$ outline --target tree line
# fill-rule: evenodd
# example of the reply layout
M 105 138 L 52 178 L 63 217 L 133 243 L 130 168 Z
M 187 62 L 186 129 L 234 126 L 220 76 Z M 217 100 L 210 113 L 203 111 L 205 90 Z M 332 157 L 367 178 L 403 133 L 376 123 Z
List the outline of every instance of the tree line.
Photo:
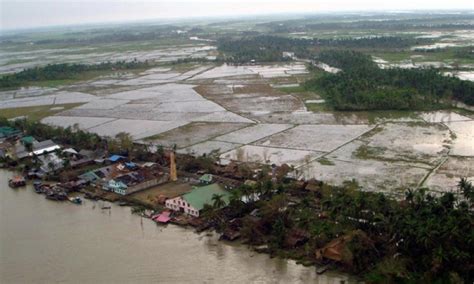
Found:
M 204 215 L 219 232 L 239 231 L 244 242 L 262 248 L 273 256 L 289 257 L 308 264 L 329 264 L 334 267 L 358 275 L 369 283 L 453 283 L 472 282 L 474 278 L 474 265 L 473 260 L 474 244 L 473 215 L 474 189 L 472 184 L 463 179 L 459 182 L 459 194 L 448 192 L 436 196 L 431 194 L 425 189 L 407 190 L 404 197 L 398 200 L 387 197 L 381 193 L 365 192 L 360 190 L 355 182 L 336 187 L 317 181 L 313 190 L 307 191 L 301 189 L 297 183 L 281 181 L 273 184 L 267 177 L 252 186 L 244 185 L 232 191 L 232 196 L 228 207 L 218 206 L 217 202 L 212 206 L 206 206 Z M 342 253 L 339 260 L 317 256 L 317 252 L 333 240 L 341 240 L 341 244 L 333 249 Z M 256 198 L 246 198 L 246 202 L 241 201 L 243 196 Z
M 380 69 L 373 61 L 370 56 L 354 51 L 326 51 L 320 53 L 317 60 L 344 70 L 336 74 L 326 74 L 319 78 L 310 80 L 305 83 L 305 89 L 321 91 L 329 104 L 338 110 L 417 110 L 435 108 L 442 108 L 450 105 L 450 101 L 454 99 L 474 106 L 474 82 L 464 81 L 452 76 L 444 76 L 437 70 L 431 68 L 411 69 L 396 68 Z
M 254 59 L 261 62 L 282 61 L 288 60 L 288 58 L 283 57 L 282 52 L 287 51 L 294 52 L 297 57 L 304 58 L 312 58 L 320 48 L 404 48 L 415 45 L 424 44 L 431 41 L 424 39 L 415 39 L 389 36 L 354 38 L 320 39 L 316 38 L 312 39 L 303 39 L 274 36 L 257 35 L 259 36 L 246 36 L 238 38 L 228 37 L 218 39 L 218 49 L 225 54 L 225 60 L 238 63 L 244 63 Z
M 130 69 L 145 68 L 149 66 L 148 61 L 140 61 L 134 60 L 132 61 L 127 61 L 105 62 L 97 64 L 81 64 L 75 63 L 71 64 L 67 63 L 55 64 L 51 64 L 41 67 L 28 68 L 16 73 L 4 75 L 0 79 L 0 89 L 18 87 L 26 85 L 29 83 L 42 81 L 72 79 L 76 76 L 87 72 L 94 71 L 117 70 L 125 70 Z

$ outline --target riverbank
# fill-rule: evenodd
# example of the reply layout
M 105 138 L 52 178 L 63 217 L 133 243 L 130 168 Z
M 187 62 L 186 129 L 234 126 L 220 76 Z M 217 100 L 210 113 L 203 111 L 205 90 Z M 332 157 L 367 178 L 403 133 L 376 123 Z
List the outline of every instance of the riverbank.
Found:
M 38 196 L 30 185 L 16 190 L 9 189 L 5 184 L 14 173 L 0 169 L 0 271 L 0 283 L 49 283 L 53 282 L 72 283 L 148 283 L 152 282 L 169 283 L 335 283 L 342 281 L 352 284 L 351 278 L 346 275 L 329 271 L 322 275 L 317 275 L 314 268 L 297 265 L 294 261 L 276 258 L 270 258 L 264 254 L 257 254 L 238 244 L 218 241 L 218 235 L 198 234 L 175 225 L 157 226 L 151 221 L 130 213 L 129 208 L 103 202 L 112 207 L 110 211 L 99 210 L 102 201 L 95 202 L 86 199 L 81 207 L 70 203 L 59 203 L 47 200 Z

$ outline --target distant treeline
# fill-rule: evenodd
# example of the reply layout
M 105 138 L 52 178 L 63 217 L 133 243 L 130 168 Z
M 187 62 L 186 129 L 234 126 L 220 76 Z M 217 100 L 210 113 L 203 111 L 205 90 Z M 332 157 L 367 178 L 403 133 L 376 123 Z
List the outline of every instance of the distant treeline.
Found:
M 365 49 L 386 48 L 404 48 L 416 45 L 429 43 L 431 40 L 406 38 L 386 36 L 382 37 L 347 38 L 333 39 L 302 39 L 273 36 L 249 36 L 251 37 L 233 38 L 221 38 L 218 42 L 218 49 L 225 53 L 225 60 L 231 62 L 244 63 L 254 59 L 262 62 L 279 61 L 289 60 L 281 55 L 283 51 L 287 51 L 294 52 L 297 57 L 308 58 L 314 56 L 315 52 L 321 48 L 347 48 L 356 49 L 361 48 Z
M 43 67 L 39 67 L 29 68 L 13 74 L 5 75 L 0 78 L 0 89 L 18 87 L 26 85 L 29 83 L 34 82 L 54 80 L 58 80 L 73 79 L 77 76 L 83 73 L 93 71 L 116 70 L 123 70 L 130 69 L 145 68 L 150 65 L 147 61 L 140 62 L 140 61 L 135 60 L 133 61 L 128 61 L 106 62 L 98 64 L 70 64 L 66 63 L 60 64 L 50 64 Z
M 86 32 L 77 32 L 65 34 L 65 38 L 54 38 L 39 40 L 33 42 L 38 45 L 53 44 L 95 44 L 115 42 L 127 42 L 151 40 L 156 40 L 166 38 L 177 35 L 176 31 L 180 28 L 176 26 L 159 26 L 152 29 L 138 29 L 122 30 L 106 31 L 108 30 L 92 32 L 84 31 Z
M 383 21 L 380 15 L 374 15 L 369 17 L 365 20 L 360 20 L 360 18 L 345 18 L 340 16 L 328 17 L 325 18 L 311 17 L 305 21 L 299 20 L 277 21 L 259 24 L 257 26 L 266 28 L 275 33 L 308 32 L 312 31 L 341 30 L 396 30 L 396 31 L 413 29 L 420 30 L 461 29 L 474 29 L 472 22 L 474 18 L 472 15 L 466 14 L 464 15 L 432 15 L 428 16 L 419 15 L 412 18 L 399 18 L 400 15 L 393 16 L 389 15 L 383 15 Z
M 474 105 L 474 82 L 464 81 L 454 77 L 443 76 L 440 72 L 434 69 L 404 69 L 400 68 L 380 69 L 372 60 L 370 56 L 355 51 L 325 51 L 320 54 L 318 60 L 343 70 L 336 74 L 326 74 L 322 77 L 305 82 L 305 87 L 309 90 L 322 90 L 328 103 L 338 110 L 385 110 L 389 109 L 408 110 L 425 109 L 443 107 L 445 103 L 453 99 L 461 101 L 469 105 Z

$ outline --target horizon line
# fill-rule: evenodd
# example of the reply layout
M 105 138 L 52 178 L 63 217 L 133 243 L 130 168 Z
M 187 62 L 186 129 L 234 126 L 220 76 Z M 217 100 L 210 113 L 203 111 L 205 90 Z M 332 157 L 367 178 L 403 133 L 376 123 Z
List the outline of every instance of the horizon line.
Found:
M 325 10 L 314 12 L 296 12 L 275 12 L 251 14 L 238 14 L 232 15 L 228 14 L 190 17 L 180 16 L 175 16 L 163 18 L 128 19 L 120 20 L 114 20 L 102 22 L 89 22 L 83 23 L 61 24 L 42 25 L 29 27 L 9 28 L 3 29 L 1 24 L 0 27 L 0 36 L 3 36 L 3 33 L 28 32 L 40 32 L 42 30 L 68 28 L 91 27 L 95 27 L 109 25 L 114 26 L 118 25 L 137 24 L 147 24 L 169 22 L 187 22 L 199 20 L 222 20 L 223 18 L 236 19 L 245 19 L 259 17 L 268 17 L 281 15 L 290 16 L 306 16 L 324 14 L 333 14 L 337 15 L 361 13 L 393 14 L 402 13 L 425 13 L 436 12 L 442 14 L 441 12 L 445 12 L 448 14 L 454 12 L 474 13 L 474 8 L 470 9 L 463 8 L 443 9 L 427 9 L 421 8 L 419 9 L 396 9 L 386 10 L 374 9 L 352 10 Z

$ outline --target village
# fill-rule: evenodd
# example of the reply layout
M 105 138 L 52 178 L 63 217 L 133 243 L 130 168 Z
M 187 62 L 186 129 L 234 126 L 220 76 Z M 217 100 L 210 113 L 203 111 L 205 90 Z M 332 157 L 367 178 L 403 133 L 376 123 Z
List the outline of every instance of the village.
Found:
M 229 241 L 240 240 L 244 225 L 243 220 L 251 220 L 251 226 L 260 226 L 261 218 L 259 211 L 253 204 L 269 192 L 281 193 L 283 180 L 296 190 L 294 195 L 289 197 L 288 207 L 302 203 L 302 197 L 308 193 L 314 194 L 321 190 L 323 183 L 315 180 L 305 181 L 296 181 L 290 176 L 291 167 L 285 164 L 280 166 L 232 162 L 226 161 L 225 166 L 215 162 L 209 168 L 209 160 L 204 163 L 197 158 L 187 154 L 176 154 L 174 149 L 163 150 L 160 158 L 156 153 L 148 153 L 146 160 L 131 159 L 124 155 L 110 153 L 105 149 L 89 150 L 55 143 L 51 140 L 38 141 L 32 136 L 26 135 L 20 130 L 4 125 L 0 130 L 0 167 L 12 169 L 22 173 L 9 180 L 9 186 L 14 190 L 22 187 L 31 182 L 36 193 L 45 195 L 45 198 L 54 201 L 69 201 L 80 206 L 85 198 L 93 201 L 102 200 L 116 203 L 120 206 L 130 206 L 133 213 L 152 220 L 159 225 L 171 224 L 194 227 L 198 233 L 208 229 L 220 231 L 221 239 Z M 285 246 L 293 248 L 299 247 L 309 239 L 308 232 L 298 229 L 286 234 Z M 335 261 L 341 261 L 341 246 L 336 253 L 330 243 L 324 256 Z M 238 203 L 249 205 L 247 209 L 239 213 L 227 207 L 232 201 L 236 204 L 236 198 Z M 265 253 L 271 252 L 267 244 L 254 246 L 255 251 Z M 184 169 L 191 171 L 178 170 L 177 161 L 185 163 Z M 330 266 L 324 265 L 317 273 L 324 273 Z M 111 210 L 111 206 L 102 205 L 101 210 Z M 243 219 L 235 215 L 248 215 Z M 319 257 L 323 262 L 323 255 L 319 252 Z M 312 265 L 311 261 L 303 262 L 307 265 Z M 223 222 L 228 222 L 228 226 L 222 226 Z
M 58 144 L 51 140 L 38 141 L 33 136 L 25 135 L 20 130 L 4 125 L 0 130 L 0 167 L 20 169 L 22 173 L 9 180 L 9 186 L 14 189 L 22 187 L 31 182 L 36 193 L 45 195 L 47 199 L 58 201 L 70 201 L 77 204 L 83 203 L 81 198 L 116 202 L 121 206 L 132 206 L 138 209 L 140 214 L 162 224 L 171 223 L 182 225 L 200 226 L 200 230 L 208 228 L 210 224 L 204 224 L 199 218 L 206 206 L 218 205 L 222 207 L 228 204 L 234 188 L 244 185 L 255 185 L 257 177 L 261 177 L 262 167 L 255 164 L 246 176 L 253 176 L 255 180 L 245 179 L 235 162 L 221 166 L 217 164 L 213 165 L 213 173 L 208 173 L 204 170 L 195 168 L 193 172 L 178 171 L 176 163 L 176 152 L 171 149 L 164 151 L 165 161 L 157 162 L 132 160 L 128 157 L 99 149 L 94 151 Z M 274 165 L 268 175 L 276 182 L 276 175 L 281 179 L 291 168 L 287 165 L 278 167 Z M 195 158 L 184 154 L 179 154 L 183 160 Z M 242 197 L 243 201 L 251 197 Z M 105 205 L 104 210 L 111 208 Z M 235 234 L 231 239 L 237 238 Z M 252 198 L 258 198 L 255 194 Z

